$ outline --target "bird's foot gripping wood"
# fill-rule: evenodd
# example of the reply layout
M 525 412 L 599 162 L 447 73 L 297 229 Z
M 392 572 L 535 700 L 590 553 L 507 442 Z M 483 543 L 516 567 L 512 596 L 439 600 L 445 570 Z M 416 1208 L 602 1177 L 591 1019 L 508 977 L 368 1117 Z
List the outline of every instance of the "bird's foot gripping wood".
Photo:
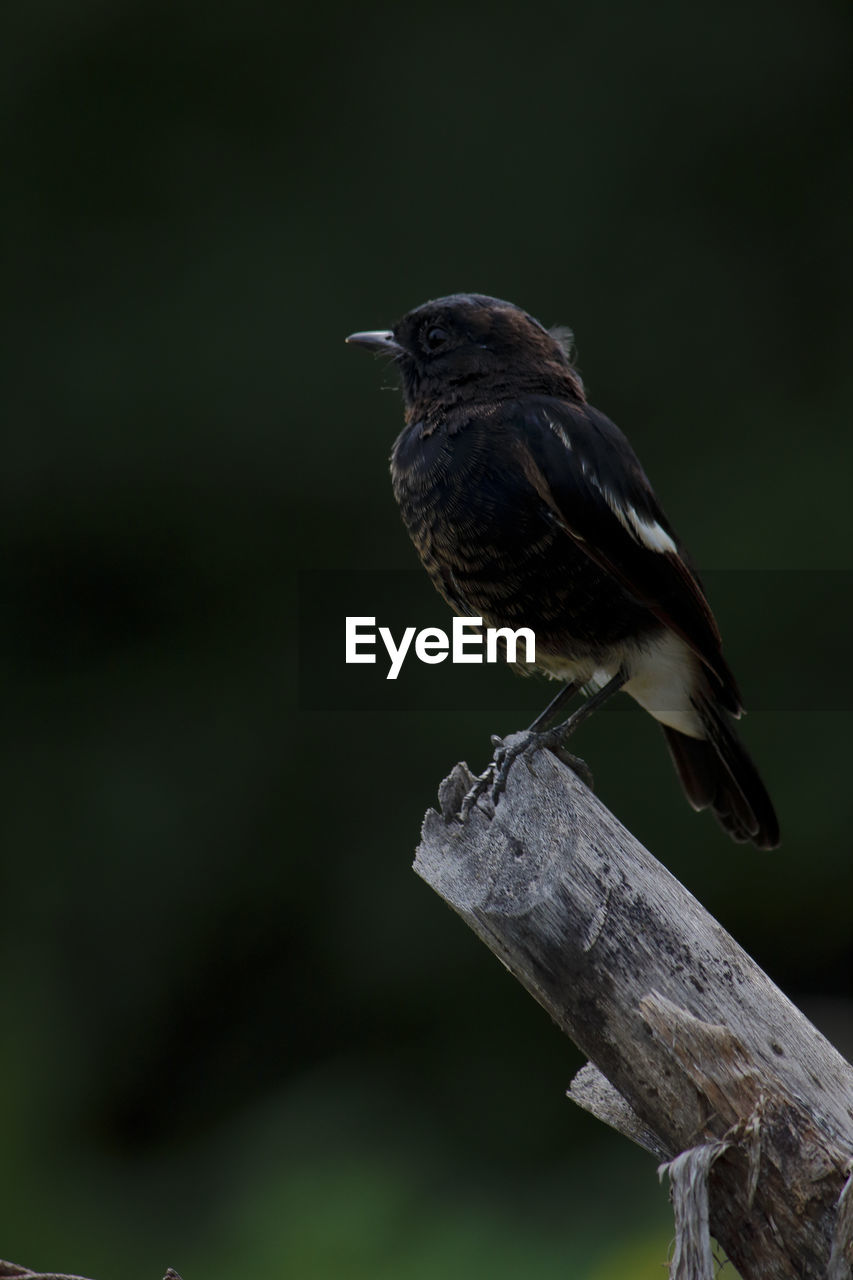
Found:
M 472 809 L 476 807 L 481 797 L 491 788 L 495 774 L 495 764 L 493 760 L 482 774 L 476 778 L 473 784 L 464 796 L 458 809 L 457 818 L 460 823 L 464 824 L 467 820 Z
M 506 787 L 511 768 L 517 759 L 523 759 L 529 771 L 536 774 L 531 761 L 537 752 L 544 749 L 550 750 L 578 776 L 589 788 L 593 789 L 593 774 L 585 761 L 569 752 L 564 745 L 575 726 L 573 717 L 564 723 L 546 731 L 531 730 L 512 735 L 506 740 L 494 735 L 490 738 L 495 751 L 494 758 L 485 771 L 475 781 L 461 802 L 458 817 L 461 823 L 465 823 L 471 811 L 484 795 L 488 795 L 493 810 Z
M 568 719 L 548 729 L 537 727 L 546 724 L 555 711 L 575 690 L 568 685 L 526 732 L 512 735 L 505 741 L 493 735 L 492 741 L 496 755 L 487 770 L 476 780 L 463 800 L 459 812 L 459 820 L 464 823 L 481 796 L 489 789 L 493 809 L 505 789 L 512 764 L 521 756 L 531 773 L 535 773 L 531 765 L 532 755 L 543 749 L 551 750 L 564 763 L 574 771 L 589 788 L 593 788 L 592 773 L 584 761 L 568 752 L 565 744 L 576 729 L 623 686 L 627 678 L 626 672 L 620 669 Z
M 593 789 L 594 782 L 592 772 L 584 760 L 570 753 L 564 746 L 574 727 L 573 717 L 562 724 L 545 731 L 528 731 L 522 735 L 513 735 L 514 740 L 505 742 L 496 736 L 491 739 L 495 748 L 494 767 L 494 782 L 492 788 L 492 799 L 496 803 L 505 789 L 512 765 L 519 758 L 523 759 L 529 771 L 535 775 L 532 763 L 533 756 L 542 749 L 551 750 L 559 759 L 574 771 L 589 788 Z

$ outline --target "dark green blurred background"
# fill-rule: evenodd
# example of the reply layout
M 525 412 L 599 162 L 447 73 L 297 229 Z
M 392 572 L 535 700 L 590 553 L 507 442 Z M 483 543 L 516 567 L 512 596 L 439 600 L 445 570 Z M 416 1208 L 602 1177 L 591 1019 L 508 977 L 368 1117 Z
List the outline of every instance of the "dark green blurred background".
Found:
M 670 516 L 709 575 L 730 658 L 754 712 L 744 729 L 779 804 L 785 843 L 774 856 L 737 848 L 682 800 L 657 729 L 627 699 L 585 729 L 579 748 L 595 770 L 599 794 L 849 1053 L 852 881 L 850 842 L 851 461 L 843 358 L 850 336 L 845 78 L 850 45 L 843 6 L 754 0 L 735 4 L 365 5 L 19 0 L 3 14 L 4 445 L 2 475 L 4 713 L 0 1103 L 0 1255 L 46 1269 L 153 1280 L 171 1263 L 189 1280 L 252 1276 L 628 1280 L 661 1275 L 672 1223 L 652 1162 L 562 1099 L 579 1055 L 409 868 L 422 814 L 457 758 L 483 767 L 490 733 L 519 727 L 542 707 L 548 688 L 501 672 L 476 672 L 458 710 L 383 706 L 331 714 L 308 627 L 297 655 L 298 572 L 370 570 L 366 582 L 417 566 L 391 497 L 386 460 L 401 415 L 388 372 L 341 341 L 354 328 L 384 327 L 425 298 L 464 288 L 512 298 L 546 322 L 572 324 L 591 398 L 629 432 Z M 410 572 L 400 608 L 443 626 L 448 614 L 421 573 Z

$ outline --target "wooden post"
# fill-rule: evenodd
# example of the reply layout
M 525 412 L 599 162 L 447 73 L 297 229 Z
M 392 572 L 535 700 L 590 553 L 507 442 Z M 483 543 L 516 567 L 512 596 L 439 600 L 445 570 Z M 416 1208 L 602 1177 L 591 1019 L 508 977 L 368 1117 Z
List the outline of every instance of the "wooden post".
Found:
M 427 812 L 414 869 L 468 924 L 590 1059 L 569 1090 L 572 1099 L 664 1160 L 672 1185 L 677 1237 L 670 1272 L 672 1280 L 702 1280 L 713 1275 L 708 1226 L 746 1280 L 851 1280 L 853 1265 L 853 1069 L 685 888 L 612 816 L 573 772 L 544 750 L 535 755 L 531 769 L 516 762 L 497 810 L 475 808 L 464 826 L 453 817 L 473 775 L 459 764 L 439 789 L 440 812 Z

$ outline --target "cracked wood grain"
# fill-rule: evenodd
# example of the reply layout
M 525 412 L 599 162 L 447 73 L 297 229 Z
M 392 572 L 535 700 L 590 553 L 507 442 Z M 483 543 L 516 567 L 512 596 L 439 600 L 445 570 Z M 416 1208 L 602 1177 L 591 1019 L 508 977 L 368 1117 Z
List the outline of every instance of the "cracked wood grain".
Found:
M 474 809 L 464 826 L 452 817 L 472 778 L 466 767 L 459 764 L 439 788 L 440 811 L 427 812 L 414 869 L 461 916 L 591 1061 L 571 1085 L 570 1097 L 671 1165 L 684 1153 L 694 1153 L 669 1174 L 691 1193 L 677 1205 L 685 1249 L 673 1258 L 672 1278 L 690 1277 L 694 1257 L 708 1258 L 700 1246 L 702 1231 L 689 1242 L 684 1232 L 702 1211 L 703 1185 L 710 1228 L 746 1280 L 826 1280 L 851 1280 L 853 1261 L 849 1179 L 853 1149 L 853 1069 L 693 896 L 614 818 L 576 776 L 548 752 L 539 752 L 531 770 L 517 764 L 497 808 Z

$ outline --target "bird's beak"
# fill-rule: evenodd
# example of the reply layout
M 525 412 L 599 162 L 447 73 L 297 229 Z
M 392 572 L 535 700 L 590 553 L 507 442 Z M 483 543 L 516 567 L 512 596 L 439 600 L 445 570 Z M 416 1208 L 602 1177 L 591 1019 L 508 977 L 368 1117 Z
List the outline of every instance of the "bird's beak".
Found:
M 365 331 L 351 334 L 345 339 L 346 343 L 360 346 L 393 355 L 397 353 L 402 349 L 395 340 L 392 331 Z

